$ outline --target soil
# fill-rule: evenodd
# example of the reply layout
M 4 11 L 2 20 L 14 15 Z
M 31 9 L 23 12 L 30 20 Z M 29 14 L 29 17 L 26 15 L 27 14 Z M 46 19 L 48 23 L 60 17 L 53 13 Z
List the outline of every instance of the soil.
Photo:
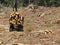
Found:
M 60 7 L 47 7 L 39 6 L 38 8 L 33 10 L 34 9 L 31 9 L 28 7 L 23 8 L 19 9 L 18 8 L 18 13 L 19 11 L 20 15 L 24 17 L 24 29 L 23 30 L 25 31 L 21 32 L 13 31 L 14 32 L 9 32 L 9 17 L 12 12 L 12 9 L 4 7 L 6 8 L 2 9 L 2 11 L 0 13 L 0 45 L 14 45 L 12 44 L 16 45 L 14 44 L 18 45 L 16 44 L 21 45 L 60 45 L 60 21 L 58 24 L 57 22 L 60 18 Z M 47 34 L 39 32 L 40 31 L 43 30 L 44 31 L 45 30 L 49 30 L 47 31 L 52 30 L 53 33 L 47 33 Z

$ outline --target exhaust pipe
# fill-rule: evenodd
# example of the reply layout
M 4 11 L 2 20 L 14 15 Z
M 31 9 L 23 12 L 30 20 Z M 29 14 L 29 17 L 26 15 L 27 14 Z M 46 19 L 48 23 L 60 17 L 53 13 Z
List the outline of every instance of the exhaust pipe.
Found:
M 13 0 L 13 11 L 16 11 L 17 13 L 17 0 Z

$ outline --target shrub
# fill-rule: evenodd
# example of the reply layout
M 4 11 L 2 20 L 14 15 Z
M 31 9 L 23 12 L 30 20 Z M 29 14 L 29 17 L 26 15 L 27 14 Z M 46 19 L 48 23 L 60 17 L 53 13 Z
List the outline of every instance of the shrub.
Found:
M 28 31 L 31 32 L 32 30 L 32 29 L 29 25 L 28 27 Z

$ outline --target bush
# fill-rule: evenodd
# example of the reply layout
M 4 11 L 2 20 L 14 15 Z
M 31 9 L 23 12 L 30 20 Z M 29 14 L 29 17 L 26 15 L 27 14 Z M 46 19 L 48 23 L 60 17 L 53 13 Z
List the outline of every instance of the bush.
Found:
M 60 0 L 30 0 L 30 4 L 31 3 L 41 6 L 60 6 Z M 28 6 L 29 4 L 29 0 L 17 0 L 18 4 L 18 7 L 24 6 Z M 6 6 L 12 6 L 13 5 L 12 2 L 14 3 L 14 0 L 0 0 L 0 3 L 2 3 Z
M 32 29 L 29 25 L 27 30 L 30 32 L 32 31 Z

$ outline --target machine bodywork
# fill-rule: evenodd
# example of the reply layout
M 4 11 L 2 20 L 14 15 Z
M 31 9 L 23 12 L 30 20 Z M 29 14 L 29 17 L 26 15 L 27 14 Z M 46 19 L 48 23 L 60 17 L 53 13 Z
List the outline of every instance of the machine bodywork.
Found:
M 13 11 L 14 12 L 10 14 L 10 17 L 9 22 L 10 26 L 9 31 L 16 31 L 14 30 L 19 31 L 23 31 L 23 29 L 24 17 L 21 16 L 17 11 L 17 0 L 15 0 L 14 4 L 15 2 L 14 6 Z

